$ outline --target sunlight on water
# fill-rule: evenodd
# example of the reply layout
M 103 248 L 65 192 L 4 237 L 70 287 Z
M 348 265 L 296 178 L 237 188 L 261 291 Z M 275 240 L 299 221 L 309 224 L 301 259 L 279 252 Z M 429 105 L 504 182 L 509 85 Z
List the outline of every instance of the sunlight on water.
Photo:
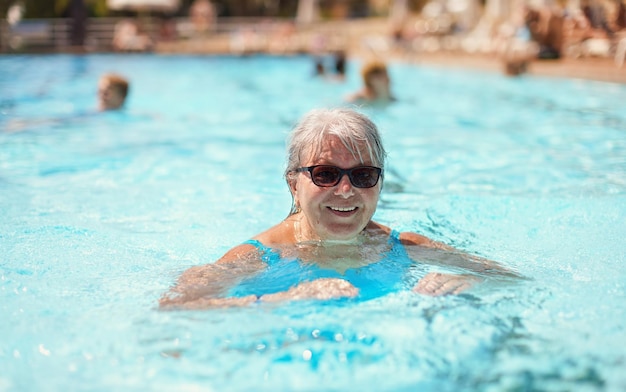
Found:
M 386 108 L 361 108 L 379 124 L 390 157 L 376 220 L 397 229 L 417 231 L 463 250 L 498 261 L 528 278 L 520 281 L 489 281 L 465 295 L 430 299 L 401 289 L 369 300 L 257 304 L 245 308 L 204 311 L 158 311 L 158 300 L 186 268 L 212 262 L 229 249 L 287 216 L 291 200 L 282 176 L 285 135 L 300 116 L 313 107 L 342 105 L 342 98 L 359 87 L 358 62 L 349 63 L 346 83 L 331 83 L 311 78 L 313 63 L 308 57 L 268 57 L 58 56 L 0 56 L 0 309 L 3 321 L 0 325 L 0 390 L 251 390 L 370 389 L 444 391 L 561 390 L 616 391 L 626 389 L 623 325 L 626 321 L 626 112 L 626 86 L 584 81 L 526 77 L 511 79 L 488 73 L 451 71 L 406 64 L 391 65 L 392 86 L 400 101 Z M 123 73 L 133 82 L 127 109 L 123 113 L 94 114 L 97 77 L 108 70 Z M 426 272 L 424 263 L 410 273 L 417 280 Z

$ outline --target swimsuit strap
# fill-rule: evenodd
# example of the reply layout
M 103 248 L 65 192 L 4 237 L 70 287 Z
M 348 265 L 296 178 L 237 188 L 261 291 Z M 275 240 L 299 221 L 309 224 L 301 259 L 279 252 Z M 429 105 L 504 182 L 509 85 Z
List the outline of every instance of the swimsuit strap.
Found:
M 269 251 L 271 251 L 271 248 L 267 247 L 260 242 L 260 241 L 252 239 L 245 241 L 241 244 L 248 244 L 253 246 L 258 249 L 261 253 L 266 253 Z
M 410 260 L 410 258 L 405 247 L 402 243 L 400 239 L 400 232 L 396 230 L 392 229 L 389 235 L 388 243 L 391 245 L 391 252 L 396 258 L 404 260 Z
M 394 229 L 392 229 L 389 236 L 389 243 L 393 245 L 396 245 L 401 244 L 400 236 L 400 232 Z
M 262 260 L 269 264 L 271 264 L 276 261 L 280 259 L 280 254 L 275 250 L 262 244 L 259 240 L 251 239 L 246 241 L 241 244 L 248 244 L 254 246 L 259 251 Z

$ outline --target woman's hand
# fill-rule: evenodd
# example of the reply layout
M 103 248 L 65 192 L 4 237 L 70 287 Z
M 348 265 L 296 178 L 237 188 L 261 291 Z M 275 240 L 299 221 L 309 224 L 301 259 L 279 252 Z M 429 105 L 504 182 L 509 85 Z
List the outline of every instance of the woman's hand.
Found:
M 294 300 L 326 300 L 344 298 L 352 298 L 359 294 L 359 290 L 346 280 L 335 278 L 324 278 L 311 281 L 305 282 L 293 287 L 286 291 L 264 295 L 260 297 L 254 295 L 250 295 L 243 297 L 228 297 L 224 298 L 198 297 L 193 299 L 165 297 L 161 299 L 160 304 L 161 309 L 203 309 L 216 308 L 239 307 L 248 306 L 258 301 L 267 302 L 276 302 Z
M 458 294 L 472 287 L 476 283 L 480 282 L 480 278 L 470 275 L 459 275 L 439 273 L 430 273 L 425 276 L 414 286 L 413 291 L 417 293 L 426 295 L 437 296 L 452 294 Z
M 351 298 L 358 295 L 359 290 L 346 280 L 335 278 L 320 278 L 312 281 L 301 283 L 284 292 L 263 295 L 260 300 L 264 302 L 275 302 L 287 300 L 304 300 L 308 299 L 323 300 L 346 298 Z

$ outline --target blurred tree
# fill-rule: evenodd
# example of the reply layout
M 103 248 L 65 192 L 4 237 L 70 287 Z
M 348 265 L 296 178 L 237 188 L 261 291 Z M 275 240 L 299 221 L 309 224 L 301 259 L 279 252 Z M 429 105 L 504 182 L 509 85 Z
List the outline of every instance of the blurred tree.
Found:
M 294 17 L 297 9 L 298 0 L 212 0 L 218 12 L 218 16 L 231 17 L 255 16 L 280 17 Z M 25 18 L 50 18 L 63 16 L 71 0 L 0 0 L 0 17 L 6 17 L 9 6 L 16 2 L 21 1 L 25 6 Z M 369 7 L 370 0 L 319 0 L 320 4 L 328 7 L 335 3 L 347 4 L 352 16 L 368 16 L 370 12 Z M 107 5 L 107 0 L 83 0 L 91 17 L 97 17 L 110 15 Z M 181 0 L 177 16 L 187 16 L 190 7 L 194 0 Z M 409 6 L 412 11 L 419 11 L 430 0 L 409 0 Z
M 5 18 L 9 7 L 15 3 L 22 3 L 25 9 L 24 18 L 52 18 L 62 16 L 66 10 L 70 0 L 0 0 L 0 18 Z M 90 16 L 104 16 L 108 15 L 108 9 L 106 5 L 106 0 L 84 0 L 84 2 L 87 7 Z
M 90 16 L 107 16 L 109 12 L 107 5 L 107 0 L 83 0 L 89 11 Z M 55 15 L 60 16 L 64 14 L 71 0 L 54 0 L 55 6 Z
M 29 0 L 11 1 L 9 0 L 9 5 L 20 2 L 24 5 L 25 12 L 24 13 L 24 18 L 51 18 L 55 16 L 54 7 L 54 2 L 37 0 Z M 4 11 L 3 16 L 6 15 L 6 11 Z

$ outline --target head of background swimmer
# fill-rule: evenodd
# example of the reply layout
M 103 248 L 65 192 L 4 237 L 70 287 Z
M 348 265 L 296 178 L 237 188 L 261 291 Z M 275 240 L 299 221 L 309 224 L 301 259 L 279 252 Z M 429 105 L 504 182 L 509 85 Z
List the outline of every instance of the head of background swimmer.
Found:
M 378 95 L 388 94 L 390 87 L 390 80 L 386 65 L 383 63 L 378 61 L 374 61 L 364 65 L 361 71 L 363 81 L 367 89 Z
M 114 74 L 105 74 L 100 79 L 98 85 L 98 102 L 99 110 L 115 110 L 120 108 L 123 106 L 129 91 L 129 83 L 124 77 Z
M 318 239 L 333 240 L 349 240 L 355 238 L 363 230 L 374 214 L 382 185 L 386 154 L 376 125 L 367 116 L 350 109 L 338 108 L 336 109 L 316 109 L 305 115 L 292 131 L 288 139 L 287 156 L 287 164 L 285 175 L 293 200 L 290 214 L 302 212 L 310 229 Z M 313 183 L 310 171 L 301 168 L 315 165 L 331 165 L 343 170 L 363 166 L 373 166 L 381 169 L 378 181 L 372 187 L 359 187 L 354 185 L 349 175 L 344 173 L 335 186 L 319 186 Z

